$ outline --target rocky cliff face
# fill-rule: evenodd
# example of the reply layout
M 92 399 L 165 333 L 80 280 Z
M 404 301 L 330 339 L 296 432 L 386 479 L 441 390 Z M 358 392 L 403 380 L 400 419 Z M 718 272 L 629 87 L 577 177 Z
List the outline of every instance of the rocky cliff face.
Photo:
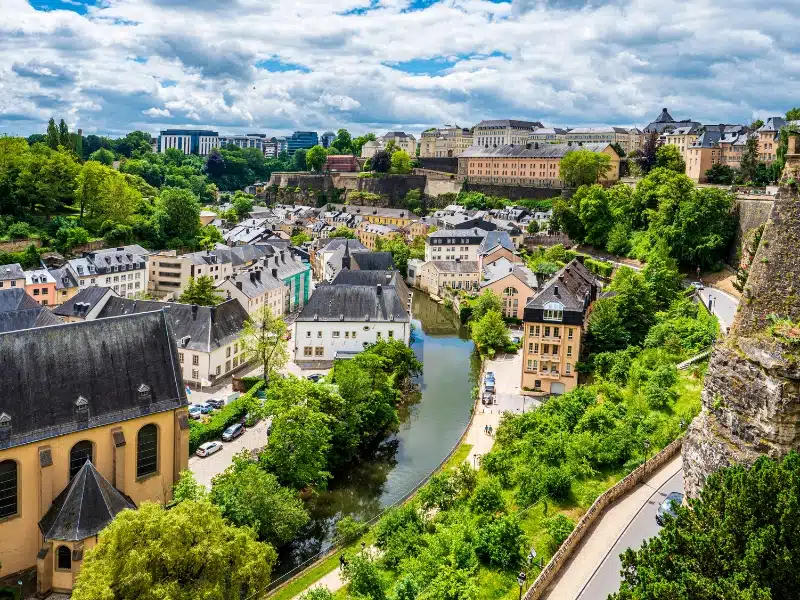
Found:
M 683 458 L 685 489 L 690 496 L 696 496 L 709 474 L 720 468 L 734 464 L 751 464 L 761 455 L 781 457 L 793 449 L 800 449 L 800 329 L 797 325 L 800 318 L 800 195 L 792 187 L 783 187 L 777 196 L 752 267 L 739 312 L 728 337 L 718 342 L 712 354 L 702 393 L 702 411 L 689 428 L 682 452 Z

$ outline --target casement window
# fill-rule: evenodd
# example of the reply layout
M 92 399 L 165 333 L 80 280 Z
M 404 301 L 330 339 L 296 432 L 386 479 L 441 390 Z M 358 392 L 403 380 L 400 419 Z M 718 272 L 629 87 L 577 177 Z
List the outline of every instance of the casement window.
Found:
M 93 443 L 87 440 L 83 440 L 75 444 L 70 450 L 69 469 L 69 479 L 71 480 L 78 472 L 86 461 L 93 461 Z
M 136 468 L 137 478 L 143 477 L 157 472 L 158 462 L 158 430 L 155 424 L 149 424 L 142 427 L 137 434 L 137 464 Z

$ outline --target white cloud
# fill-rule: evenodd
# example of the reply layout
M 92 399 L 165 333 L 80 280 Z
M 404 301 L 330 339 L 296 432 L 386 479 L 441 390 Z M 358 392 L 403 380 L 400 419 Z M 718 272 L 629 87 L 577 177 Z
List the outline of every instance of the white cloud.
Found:
M 800 17 L 793 0 L 776 0 L 763 7 L 746 0 L 707 0 L 701 4 L 670 0 L 632 0 L 625 2 L 562 0 L 517 0 L 497 3 L 486 0 L 441 0 L 436 2 L 404 0 L 236 0 L 109 0 L 72 11 L 63 0 L 52 0 L 53 10 L 36 10 L 25 0 L 5 0 L 0 34 L 0 127 L 23 134 L 39 131 L 50 116 L 63 117 L 86 132 L 122 133 L 138 127 L 151 131 L 166 125 L 210 126 L 224 132 L 285 133 L 297 129 L 335 130 L 342 125 L 355 134 L 370 130 L 404 128 L 413 131 L 451 121 L 467 126 L 485 117 L 530 118 L 558 126 L 601 123 L 645 125 L 666 105 L 674 116 L 710 122 L 747 122 L 753 117 L 784 113 L 800 95 L 800 55 L 795 39 Z

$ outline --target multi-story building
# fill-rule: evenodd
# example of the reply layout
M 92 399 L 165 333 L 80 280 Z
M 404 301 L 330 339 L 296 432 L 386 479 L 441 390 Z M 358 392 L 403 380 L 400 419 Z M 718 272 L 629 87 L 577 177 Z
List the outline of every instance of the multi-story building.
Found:
M 419 219 L 418 215 L 406 209 L 402 209 L 345 204 L 329 204 L 328 206 L 334 211 L 342 212 L 359 216 L 370 223 L 386 225 L 394 225 L 398 227 L 408 227 L 412 221 Z
M 363 221 L 356 230 L 357 239 L 369 250 L 375 250 L 379 239 L 389 239 L 389 238 L 402 235 L 398 227 L 394 225 L 386 225 L 374 224 L 367 221 Z
M 304 149 L 309 149 L 319 144 L 319 142 L 317 133 L 312 131 L 295 131 L 288 139 L 287 150 L 290 156 L 294 154 L 297 150 Z
M 264 151 L 264 146 L 267 140 L 266 134 L 249 133 L 244 135 L 237 135 L 221 136 L 219 139 L 219 143 L 220 147 L 230 145 L 243 149 L 254 148 L 263 153 Z
M 527 143 L 533 143 L 537 142 L 544 143 L 563 143 L 566 141 L 567 129 L 559 128 L 548 128 L 543 127 L 534 129 L 530 132 L 527 138 Z
M 486 231 L 486 235 L 477 248 L 477 257 L 479 269 L 482 273 L 486 268 L 502 258 L 512 263 L 522 263 L 523 261 L 519 253 L 513 240 L 507 231 Z
M 174 148 L 179 150 L 185 154 L 197 154 L 203 156 L 208 155 L 212 149 L 220 146 L 219 132 L 207 130 L 173 129 L 160 131 L 158 141 L 158 151 L 164 153 L 167 149 Z
M 327 172 L 357 172 L 359 169 L 358 163 L 356 159 L 353 155 L 328 155 L 323 170 Z
M 483 280 L 480 286 L 481 292 L 488 289 L 501 299 L 503 316 L 507 318 L 521 319 L 525 307 L 537 292 L 538 282 L 536 275 L 528 268 L 517 262 L 504 258 L 499 258 L 483 269 Z
M 445 126 L 444 128 L 428 130 L 422 133 L 420 144 L 420 157 L 454 157 L 458 155 L 469 147 L 473 145 L 473 135 L 470 130 L 456 126 Z
M 640 141 L 640 146 L 643 145 L 645 140 L 650 134 L 655 133 L 659 134 L 659 143 L 663 144 L 667 142 L 666 135 L 674 131 L 679 128 L 699 128 L 701 124 L 690 119 L 675 121 L 666 108 L 663 108 L 658 117 L 652 122 L 645 127 L 642 133 L 639 137 Z
M 526 185 L 550 187 L 564 187 L 560 175 L 560 161 L 569 153 L 581 149 L 608 154 L 611 160 L 611 168 L 600 180 L 600 184 L 619 181 L 619 168 L 620 158 L 611 145 L 606 143 L 587 143 L 582 145 L 525 143 L 521 145 L 508 145 L 488 148 L 475 146 L 458 156 L 459 174 L 474 182 L 485 183 Z
M 438 230 L 428 234 L 426 238 L 425 261 L 473 261 L 477 263 L 479 249 L 488 232 L 478 228 L 469 229 L 460 229 Z
M 543 127 L 542 123 L 517 120 L 483 120 L 473 128 L 473 145 L 489 148 L 513 144 L 515 145 L 526 144 L 528 137 L 533 130 Z
M 564 137 L 564 140 L 573 144 L 619 144 L 627 155 L 630 145 L 630 134 L 629 129 L 612 126 L 606 127 L 582 127 L 569 129 Z
M 787 125 L 799 125 L 800 121 L 787 121 L 781 117 L 771 117 L 757 130 L 758 138 L 758 155 L 760 161 L 770 164 L 776 160 L 777 156 L 777 151 L 780 141 L 779 136 L 781 128 Z
M 706 172 L 716 164 L 722 164 L 738 169 L 747 142 L 748 134 L 746 127 L 736 125 L 714 125 L 701 128 L 695 141 L 688 147 L 686 161 L 686 175 L 696 182 L 702 183 L 708 182 Z
M 189 433 L 186 390 L 181 377 L 175 340 L 171 339 L 167 316 L 162 310 L 110 319 L 23 330 L 0 335 L 0 363 L 5 367 L 0 382 L 0 557 L 4 574 L 36 569 L 37 595 L 43 598 L 52 592 L 70 593 L 86 554 L 97 542 L 97 536 L 122 508 L 132 508 L 146 501 L 167 504 L 180 472 L 188 467 Z
M 320 141 L 321 145 L 325 148 L 329 148 L 336 138 L 336 134 L 332 131 L 328 131 L 321 134 Z
M 675 145 L 679 150 L 685 162 L 687 161 L 689 149 L 696 140 L 698 135 L 699 126 L 693 125 L 678 127 L 670 131 L 665 134 L 665 144 Z
M 58 299 L 56 291 L 57 282 L 47 269 L 36 269 L 34 270 L 25 271 L 25 277 L 26 281 L 25 288 L 26 292 L 34 298 L 34 300 L 44 306 L 53 306 L 58 304 Z
M 330 365 L 337 358 L 349 358 L 359 353 L 365 348 L 381 340 L 401 340 L 408 346 L 410 339 L 410 319 L 407 309 L 407 298 L 401 298 L 396 286 L 343 284 L 321 286 L 317 288 L 308 303 L 298 316 L 294 324 L 295 355 L 293 360 L 300 365 L 309 364 L 320 366 Z
M 58 317 L 38 302 L 21 287 L 0 290 L 0 334 L 15 331 L 58 324 L 61 322 Z
M 265 157 L 270 158 L 277 158 L 280 153 L 285 151 L 288 152 L 288 140 L 284 137 L 272 137 L 265 141 L 263 145 L 264 153 Z
M 416 138 L 411 134 L 407 134 L 401 131 L 391 131 L 393 132 L 388 132 L 380 138 L 383 147 L 384 147 L 391 142 L 394 142 L 395 147 L 403 150 L 412 157 L 416 155 L 417 143 Z
M 78 280 L 80 289 L 94 285 L 109 287 L 122 296 L 130 297 L 147 291 L 148 287 L 147 251 L 139 245 L 130 245 L 121 247 L 100 250 L 87 253 L 81 258 L 69 260 L 68 265 Z
M 481 273 L 477 261 L 456 259 L 441 261 L 434 260 L 425 262 L 420 268 L 417 276 L 419 287 L 428 294 L 438 295 L 442 293 L 443 288 L 460 289 L 477 292 L 481 281 Z
M 311 293 L 311 268 L 309 264 L 303 261 L 292 251 L 288 249 L 274 248 L 273 253 L 266 256 L 258 262 L 258 267 L 267 270 L 283 284 L 286 294 L 283 306 L 284 312 L 294 312 L 304 307 L 308 301 Z
M 54 279 L 56 283 L 56 296 L 54 304 L 58 305 L 62 304 L 71 298 L 80 291 L 80 286 L 77 277 L 72 271 L 68 264 L 62 267 L 49 269 L 49 273 Z
M 375 140 L 371 140 L 364 143 L 362 147 L 361 154 L 361 158 L 372 158 L 378 151 L 383 150 L 385 146 L 381 141 Z
M 10 263 L 12 264 L 0 265 L 0 290 L 14 288 L 24 289 L 26 285 L 26 277 L 24 271 L 19 263 Z
M 217 285 L 216 289 L 225 294 L 230 298 L 237 299 L 250 315 L 264 307 L 269 307 L 273 315 L 284 315 L 287 311 L 288 288 L 278 279 L 278 267 L 267 268 L 256 266 L 228 278 Z
M 521 388 L 548 394 L 562 394 L 574 389 L 577 384 L 578 374 L 575 367 L 580 355 L 582 334 L 588 309 L 592 302 L 597 299 L 599 286 L 595 278 L 584 266 L 580 257 L 573 260 L 555 274 L 535 295 L 526 305 L 523 315 L 523 361 L 521 379 Z

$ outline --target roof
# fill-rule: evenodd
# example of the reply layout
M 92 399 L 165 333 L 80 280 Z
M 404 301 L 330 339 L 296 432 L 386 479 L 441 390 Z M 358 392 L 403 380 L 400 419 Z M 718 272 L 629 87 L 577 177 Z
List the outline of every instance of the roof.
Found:
M 0 281 L 5 280 L 25 279 L 24 272 L 21 267 L 20 263 L 10 263 L 12 264 L 0 265 Z
M 396 287 L 401 298 L 407 298 L 409 294 L 409 290 L 399 271 L 395 270 L 344 270 L 337 274 L 335 278 L 331 281 L 329 285 L 357 285 L 376 286 L 380 284 L 385 287 Z
M 65 317 L 84 317 L 100 302 L 108 295 L 118 296 L 110 287 L 89 286 L 80 290 L 77 294 L 53 310 L 54 314 Z
M 129 245 L 121 247 L 90 252 L 82 257 L 68 261 L 69 266 L 79 275 L 102 274 L 121 271 L 146 268 L 145 257 L 150 253 L 139 245 Z
M 437 271 L 445 273 L 477 273 L 479 270 L 479 266 L 477 261 L 463 261 L 458 260 L 454 261 L 431 261 L 431 264 Z
M 499 246 L 515 254 L 516 250 L 513 241 L 507 231 L 496 231 L 488 231 L 482 241 L 478 248 L 478 254 L 487 254 Z
M 360 270 L 369 271 L 394 270 L 395 266 L 391 252 L 353 252 L 351 255 L 351 262 L 355 263 Z
M 136 300 L 118 297 L 111 297 L 98 315 L 97 320 L 107 320 L 112 317 L 162 310 L 167 316 L 171 332 L 178 343 L 179 348 L 203 352 L 209 352 L 217 348 L 227 345 L 238 338 L 249 316 L 238 300 L 232 299 L 213 307 L 154 301 Z
M 41 305 L 32 297 L 22 288 L 0 289 L 0 314 L 6 312 L 37 308 Z
M 340 247 L 347 246 L 351 252 L 356 251 L 367 251 L 367 248 L 357 240 L 346 238 L 331 238 L 321 250 L 322 253 L 333 252 L 340 248 Z
M 459 158 L 482 157 L 509 157 L 532 158 L 560 158 L 573 151 L 582 149 L 600 153 L 610 145 L 602 142 L 600 143 L 586 143 L 582 145 L 572 144 L 553 144 L 543 143 L 537 148 L 535 144 L 515 144 L 501 145 L 494 147 L 472 146 L 459 155 Z
M 43 306 L 38 306 L 40 307 L 0 313 L 0 333 L 6 333 L 60 324 L 61 322 L 57 317 Z
M 475 126 L 475 128 L 488 127 L 501 127 L 524 128 L 531 129 L 540 128 L 544 127 L 542 123 L 538 121 L 534 122 L 518 120 L 483 120 Z
M 671 115 L 669 113 L 666 107 L 664 107 L 661 112 L 654 122 L 659 123 L 670 123 L 675 122 Z
M 400 297 L 395 287 L 364 285 L 325 285 L 316 288 L 311 297 L 296 319 L 299 322 L 325 321 L 330 322 L 338 321 L 381 322 L 407 322 L 409 318 L 406 308 L 406 303 Z
M 235 285 L 241 284 L 240 291 L 247 297 L 251 299 L 261 296 L 269 291 L 283 287 L 282 281 L 272 276 L 271 269 L 260 267 L 255 267 L 239 273 L 226 280 L 231 282 Z M 225 283 L 223 280 L 217 287 Z
M 413 134 L 407 134 L 401 131 L 388 131 L 382 138 L 414 138 Z
M 328 204 L 336 211 L 365 216 L 374 216 L 396 218 L 405 218 L 412 219 L 419 218 L 419 216 L 407 209 L 403 209 L 383 207 L 378 207 L 363 205 L 339 204 Z
M 79 541 L 95 536 L 112 521 L 117 514 L 126 509 L 136 509 L 135 505 L 131 499 L 112 486 L 97 470 L 89 459 L 87 460 L 65 488 L 55 499 L 47 512 L 38 523 L 45 540 Z
M 56 290 L 68 289 L 78 287 L 79 283 L 72 269 L 68 265 L 60 268 L 50 269 L 49 272 L 56 282 Z
M 611 126 L 606 126 L 602 127 L 592 127 L 572 128 L 567 131 L 567 135 L 576 134 L 596 134 L 607 133 L 628 134 L 629 130 L 621 127 Z
M 45 284 L 51 284 L 55 283 L 55 280 L 46 268 L 38 268 L 40 269 L 26 270 L 24 273 L 26 281 L 26 285 Z
M 482 239 L 487 235 L 488 231 L 475 227 L 467 229 L 440 229 L 430 233 L 427 236 L 428 239 L 441 238 L 478 238 Z
M 567 130 L 562 128 L 552 127 L 548 128 L 544 127 L 539 127 L 532 131 L 533 134 L 558 135 L 563 135 L 567 133 Z
M 117 318 L 87 321 L 0 334 L 0 414 L 5 413 L 11 418 L 11 437 L 0 442 L 0 449 L 32 443 L 84 429 L 106 425 L 184 406 L 187 402 L 179 365 L 176 347 L 166 315 L 159 311 Z M 82 416 L 77 409 L 82 405 L 88 407 L 88 415 Z M 144 384 L 147 393 L 139 392 Z
M 565 311 L 582 311 L 588 306 L 593 286 L 597 289 L 597 280 L 576 257 L 561 269 L 548 281 L 526 306 L 526 308 L 542 309 L 547 303 L 555 301 L 563 305 Z
M 481 283 L 481 287 L 485 287 L 505 278 L 511 276 L 516 278 L 533 290 L 537 289 L 539 284 L 538 280 L 534 272 L 529 268 L 519 264 L 512 262 L 505 258 L 501 258 L 484 268 L 484 276 L 486 279 Z

